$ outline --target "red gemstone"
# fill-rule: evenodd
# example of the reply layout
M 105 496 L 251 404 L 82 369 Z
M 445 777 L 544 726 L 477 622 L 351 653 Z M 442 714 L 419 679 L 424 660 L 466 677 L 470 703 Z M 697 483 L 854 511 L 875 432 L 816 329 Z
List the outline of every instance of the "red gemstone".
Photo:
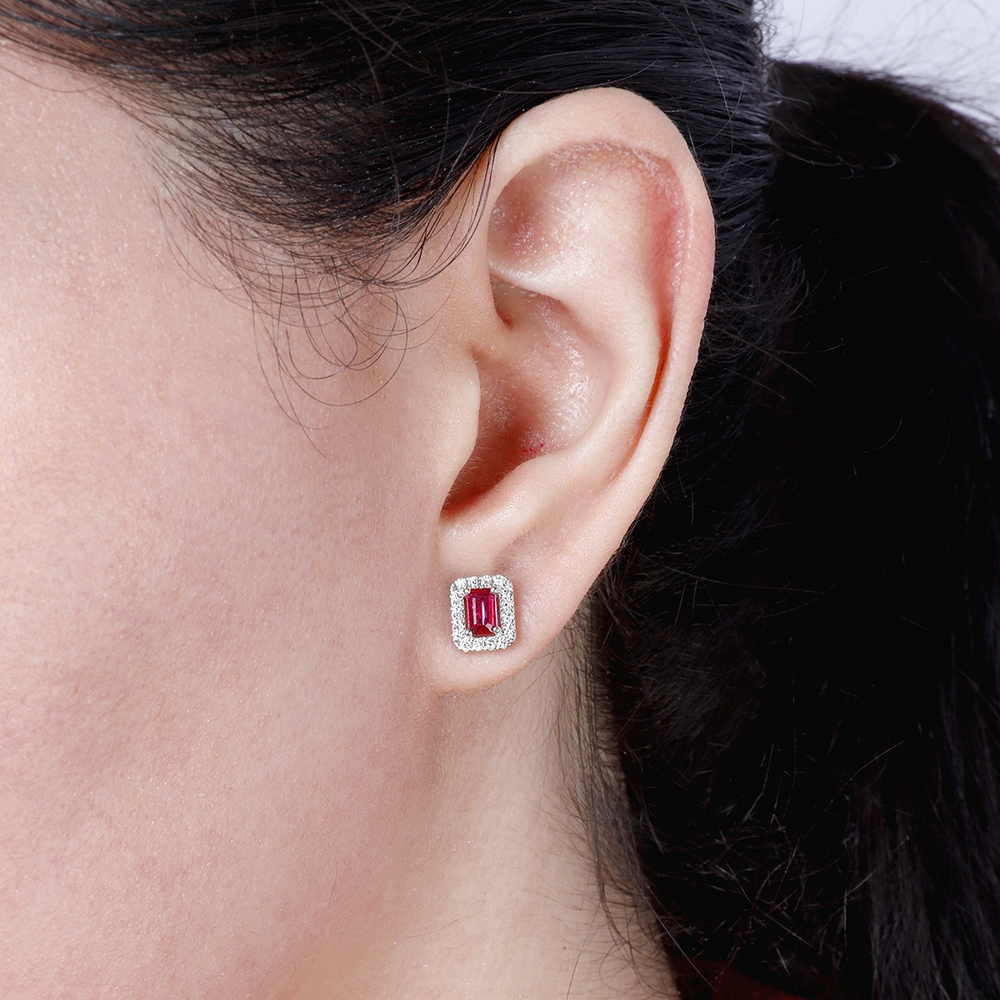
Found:
M 465 610 L 466 626 L 473 636 L 480 637 L 488 637 L 494 635 L 500 625 L 499 602 L 495 592 L 487 588 L 477 588 L 469 591 L 465 598 Z

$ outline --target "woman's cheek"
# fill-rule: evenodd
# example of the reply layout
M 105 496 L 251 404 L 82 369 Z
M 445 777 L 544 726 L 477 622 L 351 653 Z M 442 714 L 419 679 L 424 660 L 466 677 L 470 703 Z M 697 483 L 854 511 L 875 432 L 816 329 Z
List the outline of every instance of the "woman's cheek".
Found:
M 309 953 L 314 939 L 361 917 L 381 890 L 385 803 L 401 804 L 412 759 L 405 720 L 411 694 L 394 668 L 406 655 L 406 637 L 374 607 L 413 554 L 406 518 L 382 516 L 388 502 L 371 467 L 377 407 L 325 407 L 326 429 L 313 434 L 282 411 L 262 364 L 254 309 L 232 289 L 220 295 L 207 257 L 197 266 L 171 242 L 123 114 L 62 88 L 46 114 L 0 119 L 4 223 L 0 238 L 0 849 L 0 995 L 20 997 L 142 995 L 227 998 L 270 994 Z M 13 79 L 4 84 L 12 108 L 22 86 L 30 104 L 40 89 Z

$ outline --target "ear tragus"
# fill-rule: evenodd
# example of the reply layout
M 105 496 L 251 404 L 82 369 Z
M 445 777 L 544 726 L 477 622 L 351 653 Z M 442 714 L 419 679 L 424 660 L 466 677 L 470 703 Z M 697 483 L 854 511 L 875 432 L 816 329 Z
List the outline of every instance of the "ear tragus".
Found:
M 494 279 L 491 284 L 497 315 L 502 323 L 503 337 L 489 354 L 479 359 L 480 385 L 480 424 L 475 450 L 457 479 L 446 504 L 446 511 L 456 512 L 492 488 L 522 462 L 571 446 L 595 419 L 603 401 L 607 382 L 601 361 L 592 345 L 574 328 L 573 319 L 564 306 L 549 297 Z

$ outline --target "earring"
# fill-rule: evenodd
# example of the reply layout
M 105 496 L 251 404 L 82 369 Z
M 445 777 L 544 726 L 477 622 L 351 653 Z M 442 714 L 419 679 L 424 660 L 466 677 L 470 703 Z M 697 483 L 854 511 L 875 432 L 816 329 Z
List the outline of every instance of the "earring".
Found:
M 450 587 L 450 596 L 453 641 L 458 649 L 466 652 L 504 649 L 512 644 L 516 637 L 513 586 L 509 579 L 500 574 L 457 579 Z

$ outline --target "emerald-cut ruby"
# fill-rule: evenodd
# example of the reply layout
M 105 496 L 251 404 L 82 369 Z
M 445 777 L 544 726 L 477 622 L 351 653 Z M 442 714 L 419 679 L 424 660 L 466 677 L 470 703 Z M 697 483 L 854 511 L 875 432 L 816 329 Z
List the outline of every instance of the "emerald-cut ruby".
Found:
M 476 588 L 469 591 L 465 597 L 465 613 L 466 627 L 473 636 L 480 637 L 488 637 L 494 635 L 500 626 L 499 602 L 497 595 L 493 590 L 486 588 Z

